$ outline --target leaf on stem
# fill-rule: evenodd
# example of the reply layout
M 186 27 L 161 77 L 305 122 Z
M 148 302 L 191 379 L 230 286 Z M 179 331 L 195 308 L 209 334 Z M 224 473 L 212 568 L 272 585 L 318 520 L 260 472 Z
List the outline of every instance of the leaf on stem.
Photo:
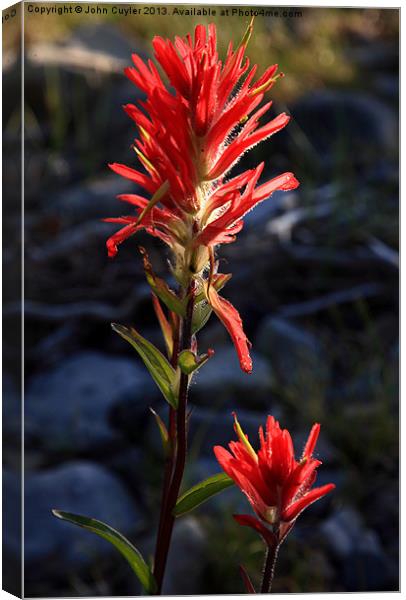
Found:
M 192 323 L 192 334 L 196 333 L 205 326 L 210 317 L 212 312 L 212 308 L 206 297 L 204 286 L 208 284 L 204 281 L 203 286 L 203 291 L 201 291 L 196 295 Z M 212 275 L 211 284 L 216 291 L 220 291 L 231 278 L 232 274 L 221 274 L 217 273 Z
M 212 275 L 211 281 L 211 285 L 215 288 L 217 292 L 221 290 L 231 278 L 232 274 L 216 273 Z M 196 295 L 195 302 L 198 303 L 206 299 L 206 295 L 203 287 L 203 291 Z
M 138 550 L 119 532 L 103 522 L 88 517 L 54 509 L 52 512 L 55 517 L 77 525 L 94 533 L 111 543 L 126 559 L 137 576 L 143 587 L 149 594 L 154 594 L 156 590 L 156 583 L 151 570 Z
M 199 330 L 203 328 L 209 319 L 212 312 L 212 308 L 209 303 L 205 301 L 198 302 L 194 305 L 192 322 L 192 334 L 196 334 Z
M 214 354 L 214 350 L 209 349 L 207 353 L 203 355 L 198 356 L 190 350 L 184 350 L 179 354 L 178 359 L 178 364 L 182 372 L 188 375 L 192 374 L 196 370 L 198 369 L 210 359 Z
M 140 225 L 145 217 L 152 209 L 167 193 L 169 189 L 169 181 L 164 181 L 160 187 L 156 191 L 144 209 L 139 216 L 137 223 L 137 225 Z
M 144 268 L 148 284 L 149 284 L 154 294 L 159 297 L 170 310 L 181 316 L 186 316 L 186 303 L 180 300 L 177 296 L 169 287 L 165 281 L 157 277 L 156 276 L 153 270 L 146 251 L 144 247 L 138 247 L 143 259 Z
M 164 423 L 158 413 L 150 406 L 150 410 L 155 419 L 158 426 L 161 437 L 164 452 L 165 456 L 169 455 L 171 443 L 169 438 L 169 434 L 167 429 Z
M 161 391 L 164 397 L 171 406 L 176 409 L 178 400 L 174 390 L 174 383 L 176 378 L 176 374 L 174 369 L 163 355 L 157 348 L 138 333 L 135 329 L 126 327 L 115 323 L 110 324 L 114 331 L 118 333 L 121 337 L 130 343 L 136 350 L 140 356 L 155 382 Z
M 177 501 L 174 511 L 174 515 L 178 517 L 192 510 L 216 494 L 233 485 L 234 483 L 230 477 L 224 473 L 219 473 L 214 475 L 194 486 L 184 493 Z
M 247 592 L 247 593 L 252 594 L 256 594 L 255 588 L 254 587 L 246 570 L 243 565 L 239 565 L 239 568 L 242 579 Z
M 153 305 L 155 313 L 159 322 L 164 339 L 167 351 L 168 357 L 171 357 L 173 352 L 173 333 L 171 325 L 165 315 L 158 298 L 155 294 L 152 294 Z

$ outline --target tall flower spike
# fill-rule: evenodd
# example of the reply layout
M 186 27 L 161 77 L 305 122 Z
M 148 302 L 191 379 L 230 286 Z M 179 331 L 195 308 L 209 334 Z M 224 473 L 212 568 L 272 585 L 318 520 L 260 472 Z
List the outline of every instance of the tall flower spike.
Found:
M 136 106 L 130 103 L 123 108 L 137 126 L 138 135 L 133 146 L 141 165 L 141 170 L 117 163 L 110 164 L 111 170 L 137 184 L 137 193 L 119 196 L 134 209 L 133 214 L 108 221 L 120 223 L 124 226 L 107 241 L 109 257 L 115 257 L 120 244 L 141 229 L 165 242 L 172 249 L 174 274 L 184 287 L 191 275 L 199 280 L 202 288 L 207 288 L 207 268 L 209 255 L 217 245 L 234 241 L 237 233 L 243 228 L 243 216 L 257 204 L 268 198 L 277 190 L 291 190 L 300 185 L 292 173 L 285 173 L 257 186 L 264 164 L 230 179 L 229 172 L 245 152 L 286 126 L 290 117 L 283 113 L 261 125 L 259 121 L 269 110 L 271 101 L 261 106 L 265 93 L 278 80 L 277 65 L 270 66 L 254 83 L 257 66 L 252 66 L 244 55 L 253 26 L 251 21 L 239 46 L 234 50 L 231 42 L 224 62 L 218 57 L 216 26 L 210 23 L 207 30 L 202 24 L 196 27 L 194 36 L 176 37 L 174 42 L 157 36 L 152 41 L 155 57 L 170 84 L 165 83 L 152 60 L 145 62 L 136 54 L 132 56 L 133 66 L 125 69 L 125 74 L 147 97 Z M 242 370 L 251 372 L 248 343 L 238 313 L 230 303 L 211 291 L 207 299 L 230 333 L 238 353 Z M 140 188 L 147 196 L 138 194 Z
M 301 512 L 311 504 L 334 489 L 335 485 L 331 483 L 320 487 L 312 488 L 316 478 L 316 469 L 322 463 L 313 456 L 320 429 L 319 423 L 314 425 L 305 446 L 302 457 L 299 461 L 295 461 L 293 443 L 289 432 L 280 428 L 279 423 L 271 416 L 267 417 L 265 434 L 261 426 L 259 430 L 260 446 L 258 453 L 255 452 L 234 415 L 236 431 L 239 441 L 229 443 L 230 452 L 220 446 L 214 447 L 214 453 L 222 468 L 247 497 L 257 517 L 249 515 L 235 515 L 236 521 L 242 525 L 252 527 L 263 537 L 267 544 L 273 543 L 273 538 L 277 535 L 277 542 L 282 541 Z

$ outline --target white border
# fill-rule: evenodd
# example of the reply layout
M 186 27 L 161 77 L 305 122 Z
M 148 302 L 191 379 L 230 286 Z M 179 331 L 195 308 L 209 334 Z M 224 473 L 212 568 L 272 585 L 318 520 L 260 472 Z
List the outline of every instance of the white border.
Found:
M 280 7 L 281 6 L 297 7 L 348 8 L 401 8 L 401 4 L 383 0 L 373 0 L 350 3 L 346 0 L 335 0 L 329 6 L 320 1 L 306 2 L 295 0 L 291 2 L 280 0 L 276 3 L 259 0 L 252 2 L 225 0 L 214 2 L 203 0 L 199 2 L 165 1 L 150 0 L 146 2 L 119 0 L 109 2 L 94 2 L 92 3 L 127 4 L 156 4 L 160 5 L 169 4 L 214 5 L 218 6 L 227 5 Z M 361 600 L 374 599 L 379 593 L 379 600 L 390 600 L 395 596 L 404 596 L 403 592 L 394 592 L 386 593 L 377 592 L 373 593 L 350 593 Z M 318 594 L 306 594 L 307 597 L 314 597 L 320 600 L 324 600 L 332 597 L 336 600 L 345 600 L 348 593 L 322 593 Z M 24 178 L 22 178 L 22 206 L 23 210 L 22 223 L 22 242 L 24 248 Z M 406 573 L 406 565 L 405 552 L 400 552 L 400 573 Z M 406 172 L 406 162 L 405 155 L 401 150 L 400 159 L 400 173 Z M 401 44 L 400 53 L 401 63 L 400 61 L 401 85 L 403 80 L 404 48 Z M 0 589 L 0 600 L 11 600 L 16 597 Z M 0 0 L 0 5 L 2 10 L 16 3 L 8 0 Z M 277 600 L 291 596 L 295 596 L 299 594 L 272 594 L 271 597 Z M 255 596 L 243 595 L 228 595 L 220 597 L 235 599 L 243 597 L 255 599 Z M 401 248 L 401 234 L 404 229 L 405 210 L 400 219 L 400 250 Z M 22 360 L 24 365 L 24 321 L 22 315 Z M 22 142 L 22 166 L 24 170 L 24 118 L 22 128 L 23 133 Z M 404 539 L 405 527 L 404 519 L 400 520 L 401 541 Z M 24 254 L 22 254 L 22 290 L 24 299 Z M 406 372 L 406 358 L 401 354 L 401 372 Z M 404 139 L 405 127 L 404 121 L 400 120 L 401 141 Z M 404 445 L 401 444 L 401 474 L 403 470 L 404 460 Z M 401 319 L 400 324 L 401 340 L 406 326 Z M 401 497 L 404 497 L 403 490 L 404 479 L 401 475 L 400 485 Z M 23 381 L 22 418 L 24 420 L 24 383 Z M 404 18 L 402 9 L 400 15 L 400 23 L 402 32 Z M 45 0 L 46 2 L 59 3 L 63 4 L 65 0 Z M 114 600 L 127 600 L 129 596 L 123 597 L 114 596 Z M 403 417 L 405 411 L 401 411 L 400 427 L 402 431 Z M 401 298 L 405 298 L 404 290 L 403 281 L 401 285 Z M 22 111 L 24 104 L 24 86 L 22 92 Z M 22 78 L 24 82 L 24 61 L 22 67 Z M 88 4 L 82 0 L 75 0 L 76 3 Z M 24 470 L 24 451 L 22 457 L 22 467 Z M 45 3 L 34 0 L 30 0 L 31 3 Z M 401 99 L 405 97 L 400 86 Z M 403 196 L 400 192 L 400 207 Z M 166 596 L 175 599 L 181 596 Z M 24 49 L 24 36 L 22 36 L 23 51 Z M 24 18 L 24 11 L 22 11 L 22 25 Z M 24 477 L 22 487 L 22 494 L 24 490 Z M 24 530 L 24 521 L 22 527 L 22 538 Z M 22 450 L 23 448 L 23 429 L 22 432 Z M 216 598 L 214 594 L 207 598 Z M 402 402 L 402 394 L 400 394 L 400 402 Z M 0 93 L 3 88 L 0 83 Z M 399 108 L 402 109 L 402 103 Z

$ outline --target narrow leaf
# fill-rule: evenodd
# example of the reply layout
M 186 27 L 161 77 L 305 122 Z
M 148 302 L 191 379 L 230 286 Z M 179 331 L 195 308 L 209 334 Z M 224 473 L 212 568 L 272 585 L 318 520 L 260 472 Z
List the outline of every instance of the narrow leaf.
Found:
M 233 485 L 234 483 L 230 477 L 224 473 L 219 473 L 194 486 L 182 495 L 178 500 L 174 510 L 174 515 L 178 517 L 192 510 L 216 494 Z
M 245 587 L 248 594 L 256 594 L 255 588 L 254 587 L 246 570 L 243 565 L 239 565 L 239 568 L 242 579 Z
M 143 259 L 144 268 L 148 284 L 149 284 L 154 294 L 159 297 L 168 308 L 180 316 L 186 316 L 186 303 L 180 300 L 163 279 L 156 277 L 146 251 L 143 247 L 139 247 L 139 249 Z
M 164 423 L 158 413 L 154 409 L 150 407 L 150 410 L 154 417 L 158 426 L 161 437 L 164 452 L 165 456 L 169 454 L 170 447 L 171 445 L 168 431 Z
M 206 301 L 202 301 L 194 305 L 192 323 L 192 333 L 195 334 L 201 329 L 202 329 L 209 319 L 212 312 L 212 308 L 210 304 Z
M 176 376 L 175 371 L 164 356 L 155 346 L 140 335 L 135 329 L 126 327 L 118 324 L 112 323 L 111 325 L 114 331 L 118 333 L 121 337 L 130 343 L 136 350 L 140 356 L 155 382 L 161 391 L 166 400 L 173 408 L 177 408 L 177 398 L 173 391 L 173 386 Z
M 153 305 L 155 313 L 159 322 L 164 339 L 167 351 L 168 358 L 172 357 L 173 349 L 173 333 L 172 328 L 168 320 L 165 315 L 158 298 L 155 294 L 152 294 Z
M 112 544 L 126 559 L 146 591 L 151 594 L 155 593 L 156 589 L 156 583 L 150 568 L 147 564 L 138 550 L 119 532 L 101 521 L 84 516 L 57 510 L 52 510 L 53 515 L 58 518 L 72 523 L 90 531 L 98 535 Z
M 144 218 L 152 209 L 167 193 L 169 189 L 169 182 L 165 180 L 162 184 L 154 194 L 147 205 L 143 210 L 139 216 L 137 223 L 137 225 L 140 225 Z

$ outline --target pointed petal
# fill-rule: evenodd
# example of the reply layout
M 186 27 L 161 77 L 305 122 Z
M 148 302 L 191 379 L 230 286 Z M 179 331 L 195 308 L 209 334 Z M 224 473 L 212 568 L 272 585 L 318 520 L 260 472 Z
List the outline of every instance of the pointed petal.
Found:
M 288 191 L 296 188 L 300 185 L 293 173 L 286 172 L 257 187 L 254 192 L 253 197 L 256 203 L 272 195 L 272 193 L 278 190 L 283 191 Z
M 305 458 L 310 458 L 312 455 L 314 451 L 318 438 L 320 430 L 320 424 L 317 423 L 313 425 L 304 449 L 303 452 L 302 458 L 307 457 Z
M 117 163 L 113 163 L 108 165 L 114 172 L 138 184 L 149 192 L 154 193 L 156 186 L 152 181 L 150 177 L 125 165 Z
M 207 298 L 214 311 L 226 328 L 232 339 L 237 352 L 241 368 L 245 373 L 252 373 L 252 361 L 249 352 L 249 342 L 243 330 L 243 326 L 241 318 L 238 312 L 231 303 L 219 295 L 212 285 L 207 285 Z
M 285 521 L 290 521 L 296 519 L 299 514 L 306 508 L 311 504 L 321 498 L 328 493 L 335 489 L 335 484 L 331 483 L 311 490 L 290 506 L 282 512 L 282 519 Z
M 276 543 L 275 536 L 260 520 L 253 516 L 249 515 L 240 515 L 234 514 L 233 517 L 238 524 L 249 527 L 253 529 L 259 533 L 264 540 L 267 545 Z
M 118 251 L 118 245 L 120 244 L 129 237 L 133 235 L 137 230 L 135 223 L 126 226 L 114 234 L 108 239 L 106 243 L 109 258 L 114 258 Z

